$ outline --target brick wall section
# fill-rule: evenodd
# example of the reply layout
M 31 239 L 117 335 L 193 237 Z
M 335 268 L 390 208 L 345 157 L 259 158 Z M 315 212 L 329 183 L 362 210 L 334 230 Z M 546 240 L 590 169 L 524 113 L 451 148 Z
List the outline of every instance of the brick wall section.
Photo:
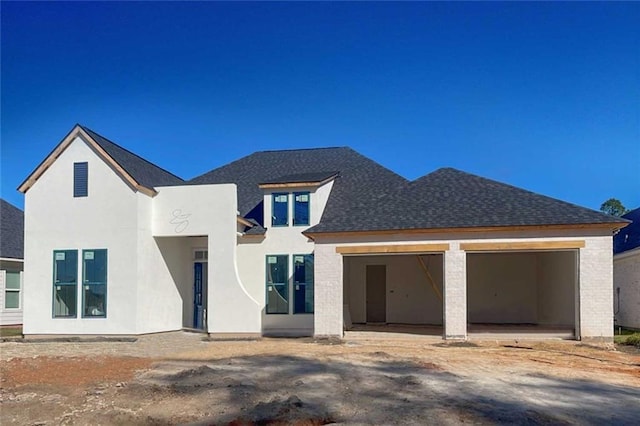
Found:
M 332 336 L 341 338 L 343 335 L 343 265 L 342 256 L 335 251 L 336 246 L 332 244 L 315 245 L 314 262 L 315 262 L 314 327 L 314 336 L 319 337 L 325 337 Z
M 446 339 L 465 339 L 467 335 L 467 307 L 466 284 L 466 255 L 464 251 L 459 251 L 459 243 L 452 243 L 450 250 L 445 253 L 444 260 L 445 264 L 444 269 L 444 290 L 443 294 L 444 304 L 444 323 L 445 329 L 444 333 Z
M 579 330 L 581 339 L 587 341 L 600 341 L 607 342 L 612 341 L 613 333 L 613 296 L 612 292 L 613 280 L 612 237 L 592 237 L 586 239 L 586 246 L 580 250 L 579 268 L 580 274 L 579 287 L 580 285 L 579 300 L 580 322 Z
M 618 325 L 633 328 L 640 329 L 640 248 L 636 252 L 630 255 L 626 253 L 621 254 L 614 257 L 614 298 L 617 302 L 616 288 L 620 286 L 620 291 L 619 310 L 616 316 Z

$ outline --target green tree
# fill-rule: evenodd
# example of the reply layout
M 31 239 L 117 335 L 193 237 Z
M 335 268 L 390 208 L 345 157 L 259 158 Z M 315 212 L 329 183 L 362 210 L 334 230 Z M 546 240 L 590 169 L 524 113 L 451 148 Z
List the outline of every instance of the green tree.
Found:
M 625 207 L 617 198 L 611 198 L 601 204 L 600 209 L 601 211 L 607 214 L 618 217 L 623 215 L 629 211 Z

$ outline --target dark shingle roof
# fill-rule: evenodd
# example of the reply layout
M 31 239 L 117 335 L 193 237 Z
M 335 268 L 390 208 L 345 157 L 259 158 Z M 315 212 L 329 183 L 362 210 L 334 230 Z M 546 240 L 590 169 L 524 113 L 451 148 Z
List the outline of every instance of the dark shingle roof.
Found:
M 336 176 L 339 172 L 331 171 L 329 172 L 323 172 L 303 173 L 289 174 L 271 179 L 259 184 L 273 184 L 296 183 L 319 183 Z
M 632 221 L 628 226 L 620 230 L 614 237 L 613 245 L 614 247 L 614 254 L 616 254 L 631 250 L 640 246 L 640 208 L 634 209 L 621 217 Z
M 450 168 L 444 168 L 435 171 L 398 189 L 381 199 L 371 203 L 353 206 L 341 216 L 334 216 L 309 229 L 309 232 L 377 231 L 382 230 L 490 227 L 540 225 L 563 225 L 625 222 L 627 221 L 595 211 L 498 182 Z
M 378 199 L 386 193 L 406 184 L 407 180 L 370 159 L 347 147 L 336 148 L 326 148 L 257 152 L 190 180 L 187 184 L 206 184 L 235 183 L 238 188 L 238 209 L 242 216 L 253 218 L 263 225 L 263 190 L 257 186 L 261 183 L 267 182 L 282 176 L 302 174 L 326 174 L 328 169 L 340 173 L 334 184 L 321 221 L 335 221 L 344 216 L 345 212 L 353 207 Z
M 4 200 L 0 198 L 0 257 L 5 258 L 23 259 L 24 241 L 24 215 L 23 211 Z
M 84 126 L 79 126 L 94 139 L 97 144 L 101 147 L 125 170 L 140 184 L 146 187 L 151 188 L 158 186 L 163 186 L 180 185 L 184 183 L 182 179 L 120 146 L 98 134 Z

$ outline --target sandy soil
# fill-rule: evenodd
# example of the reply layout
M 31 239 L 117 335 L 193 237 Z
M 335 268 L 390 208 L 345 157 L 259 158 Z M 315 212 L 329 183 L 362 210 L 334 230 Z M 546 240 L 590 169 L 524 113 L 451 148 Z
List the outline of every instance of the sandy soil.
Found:
M 28 343 L 0 344 L 0 424 L 7 424 L 232 424 L 294 424 L 313 425 L 333 423 L 372 424 L 637 424 L 640 417 L 640 355 L 638 351 L 620 352 L 588 347 L 569 342 L 537 343 L 492 342 L 449 344 L 427 339 L 360 340 L 337 344 L 318 343 L 308 339 L 266 339 L 256 342 L 203 342 L 191 335 L 177 334 L 170 338 L 159 336 L 155 346 L 152 339 L 133 343 L 106 343 L 111 351 L 100 350 L 105 343 Z

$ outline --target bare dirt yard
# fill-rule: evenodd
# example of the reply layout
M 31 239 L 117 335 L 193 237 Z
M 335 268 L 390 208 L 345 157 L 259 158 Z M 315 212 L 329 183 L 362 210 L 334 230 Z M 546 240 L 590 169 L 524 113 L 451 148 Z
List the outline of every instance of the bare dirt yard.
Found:
M 136 341 L 90 341 L 74 342 L 0 343 L 0 424 L 41 425 L 65 424 L 118 425 L 147 424 L 258 425 L 277 424 L 319 425 L 332 423 L 355 424 L 640 424 L 640 352 L 634 349 L 606 350 L 563 341 L 548 343 L 483 341 L 452 344 L 426 338 L 356 339 L 333 345 L 308 339 L 264 339 L 260 341 L 220 342 L 203 341 L 201 335 L 178 332 L 139 337 Z

